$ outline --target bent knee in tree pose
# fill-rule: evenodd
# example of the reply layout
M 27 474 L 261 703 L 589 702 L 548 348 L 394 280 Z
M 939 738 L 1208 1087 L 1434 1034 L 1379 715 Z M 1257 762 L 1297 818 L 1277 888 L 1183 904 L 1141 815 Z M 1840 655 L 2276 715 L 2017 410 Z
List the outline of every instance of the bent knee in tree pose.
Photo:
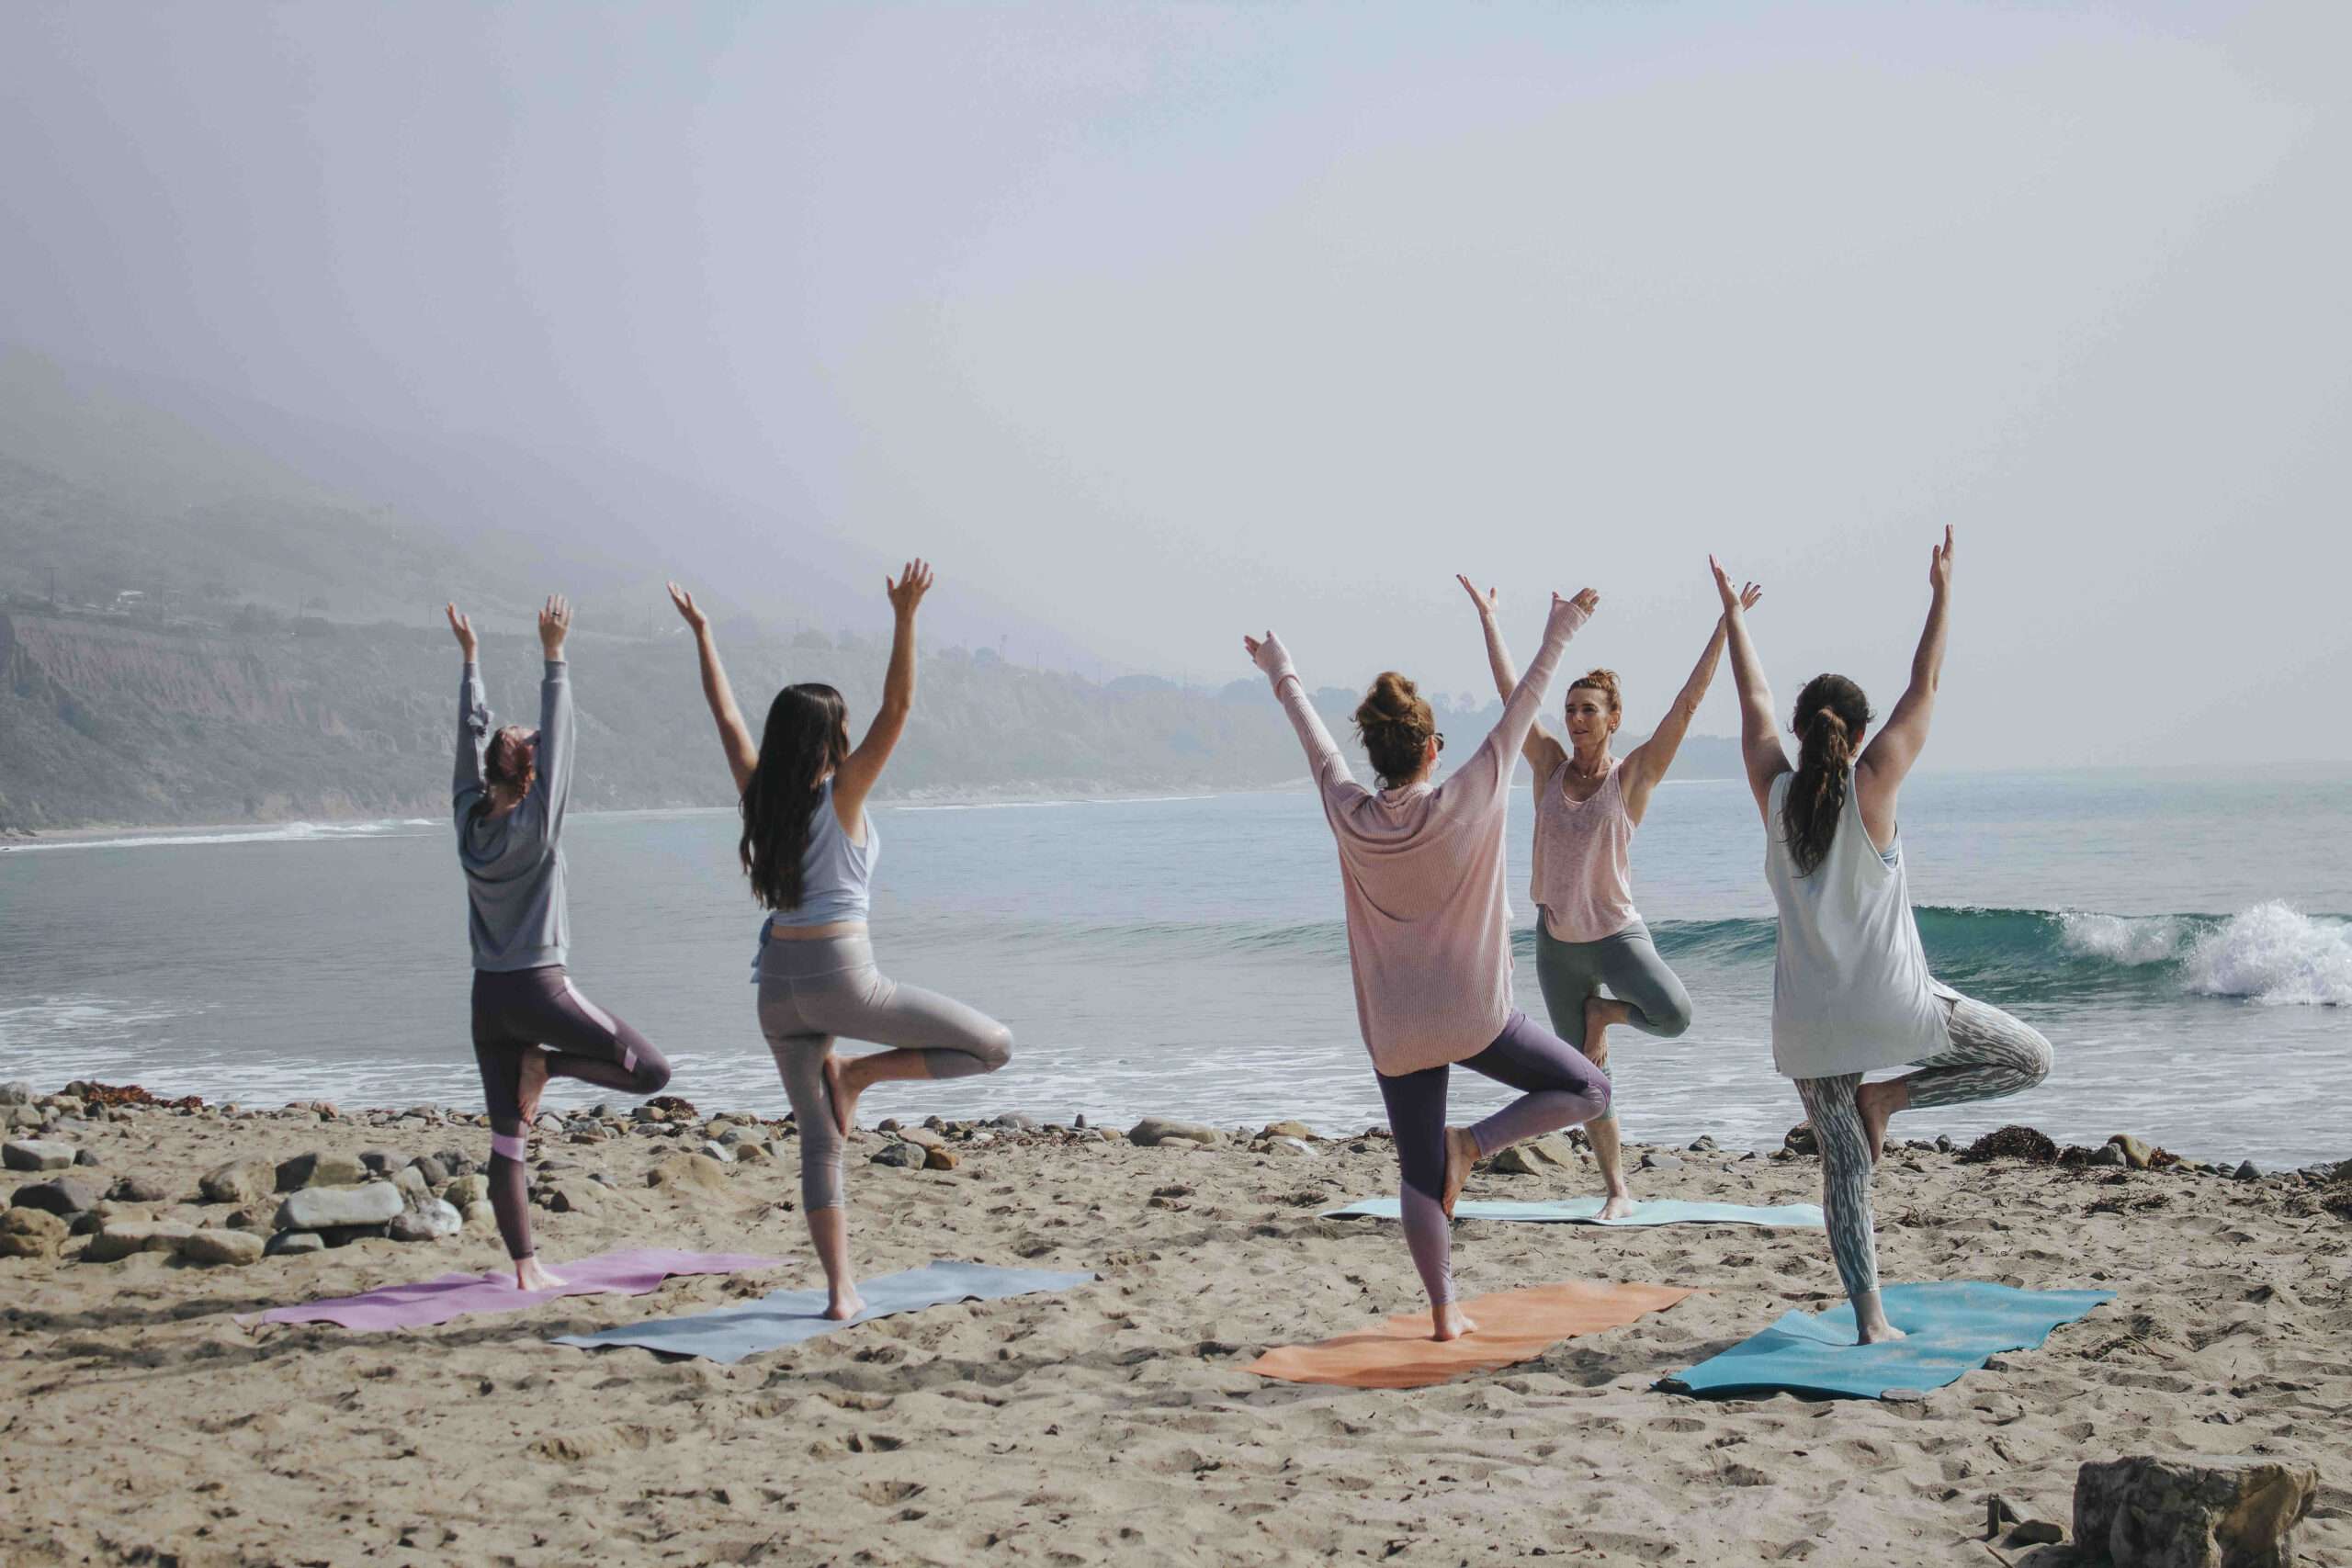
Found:
M 1701 658 L 1672 705 L 1647 739 L 1620 759 L 1611 749 L 1623 715 L 1621 682 L 1613 670 L 1594 669 L 1570 684 L 1563 709 L 1565 742 L 1536 721 L 1520 747 L 1532 772 L 1535 807 L 1532 898 L 1537 907 L 1536 945 L 1538 982 L 1554 1031 L 1578 1043 L 1594 1066 L 1608 1070 L 1608 1030 L 1620 1022 L 1658 1038 L 1677 1038 L 1689 1028 L 1692 1010 L 1683 984 L 1659 954 L 1632 897 L 1630 852 L 1657 784 L 1666 776 L 1720 662 L 1728 629 L 1719 617 Z M 1634 1209 L 1614 1107 L 1587 1128 L 1605 1187 L 1601 1218 L 1622 1218 Z M 1478 612 L 1498 694 L 1509 700 L 1518 679 L 1498 624 L 1498 593 L 1456 575 Z M 1751 585 L 1742 603 L 1752 608 L 1762 592 Z
M 481 685 L 478 640 L 469 619 L 450 604 L 445 613 L 464 655 L 452 802 L 458 852 L 468 883 L 469 939 L 473 956 L 472 1036 L 492 1130 L 488 1176 L 491 1201 L 521 1289 L 547 1288 L 562 1282 L 537 1261 L 527 1207 L 527 1131 L 548 1078 L 560 1076 L 643 1095 L 658 1093 L 670 1080 L 668 1062 L 642 1036 L 580 995 L 566 970 L 569 928 L 561 834 L 572 776 L 575 732 L 565 643 L 572 615 L 567 600 L 550 596 L 537 619 L 544 657 L 539 728 L 494 728 Z
M 1508 696 L 1502 719 L 1451 777 L 1431 782 L 1444 739 L 1415 683 L 1393 671 L 1380 675 L 1355 713 L 1356 728 L 1384 787 L 1375 792 L 1360 785 L 1307 697 L 1287 651 L 1272 633 L 1243 639 L 1245 649 L 1271 682 L 1306 751 L 1339 852 L 1360 1028 L 1375 1069 L 1397 1146 L 1405 1238 L 1431 1305 L 1433 1337 L 1448 1340 L 1476 1328 L 1455 1304 L 1447 1221 L 1475 1160 L 1516 1142 L 1589 1121 L 1608 1109 L 1608 1080 L 1579 1051 L 1510 1007 L 1510 944 L 1503 856 L 1510 773 L 1567 641 L 1599 602 L 1589 589 L 1572 600 L 1554 599 L 1541 649 Z M 1521 1090 L 1521 1098 L 1471 1128 L 1446 1125 L 1447 1078 L 1457 1064 Z
M 1792 720 L 1801 752 L 1792 767 L 1775 728 L 1772 702 L 1727 572 L 1710 558 L 1727 623 L 1741 706 L 1745 769 L 1768 834 L 1767 873 L 1779 913 L 1772 1033 L 1775 1066 L 1793 1081 L 1815 1127 L 1824 1159 L 1824 1202 L 1834 1259 L 1852 1302 L 1863 1343 L 1902 1337 L 1883 1312 L 1869 1186 L 1891 1116 L 1904 1109 L 2001 1098 L 2038 1085 L 2053 1064 L 2050 1043 L 2027 1023 L 1934 980 L 1928 969 L 1910 902 L 1897 808 L 1899 787 L 1926 743 L 1938 692 L 1948 634 L 1953 556 L 1952 531 L 1931 551 L 1929 610 L 1904 695 L 1873 738 L 1873 715 L 1860 688 L 1841 674 L 1818 674 L 1800 692 Z M 1915 1070 L 1884 1082 L 1864 1082 L 1868 1071 L 1905 1065 Z
M 857 748 L 849 747 L 847 705 L 835 687 L 813 682 L 786 686 L 773 700 L 757 746 L 737 705 L 706 615 L 690 592 L 672 582 L 672 602 L 695 636 L 703 686 L 739 795 L 743 826 L 738 853 L 757 901 L 766 909 L 756 965 L 759 1022 L 777 1066 L 799 1132 L 803 1211 L 829 1282 L 829 1315 L 845 1319 L 862 1309 L 847 1245 L 842 1155 L 860 1095 L 875 1082 L 967 1077 L 998 1070 L 1009 1061 L 1013 1040 L 1007 1027 L 959 1001 L 888 980 L 876 967 L 869 934 L 870 884 L 881 844 L 865 804 L 906 726 L 915 694 L 915 612 L 934 581 L 930 566 L 917 559 L 887 584 L 896 628 L 881 705 Z M 835 1049 L 843 1037 L 885 1045 L 884 1051 L 844 1061 Z

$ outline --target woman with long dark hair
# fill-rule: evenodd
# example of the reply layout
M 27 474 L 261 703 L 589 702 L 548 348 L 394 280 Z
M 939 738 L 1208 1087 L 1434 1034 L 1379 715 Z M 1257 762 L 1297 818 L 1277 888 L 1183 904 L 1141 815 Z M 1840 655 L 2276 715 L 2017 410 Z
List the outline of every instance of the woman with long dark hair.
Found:
M 489 1196 L 521 1291 L 553 1289 L 564 1282 L 541 1266 L 536 1255 L 527 1206 L 526 1138 L 549 1077 L 565 1077 L 643 1096 L 658 1093 L 671 1077 L 665 1057 L 633 1029 L 592 1003 L 571 985 L 567 967 L 569 932 L 562 831 L 572 774 L 575 729 L 565 645 L 572 613 L 566 598 L 554 594 L 537 617 L 544 658 L 539 728 L 493 728 L 480 678 L 477 638 L 469 618 L 451 603 L 445 611 L 463 658 L 453 790 L 453 819 L 469 896 L 469 931 L 475 972 L 471 1000 L 472 1038 L 492 1124 Z
M 1400 1204 L 1407 1244 L 1430 1302 L 1434 1339 L 1452 1340 L 1476 1327 L 1454 1302 L 1448 1220 L 1475 1162 L 1523 1140 L 1589 1121 L 1608 1109 L 1608 1080 L 1583 1055 L 1512 1008 L 1510 937 L 1502 853 L 1510 772 L 1566 643 L 1599 603 L 1589 589 L 1568 601 L 1555 596 L 1541 648 L 1506 702 L 1502 718 L 1461 767 L 1441 784 L 1430 782 L 1444 740 L 1414 682 L 1393 671 L 1380 675 L 1354 714 L 1358 733 L 1384 788 L 1374 794 L 1355 782 L 1274 633 L 1243 639 L 1246 652 L 1266 675 L 1304 746 L 1338 849 L 1361 1033 L 1373 1059 L 1400 1162 Z M 1468 1129 L 1446 1124 L 1449 1068 L 1456 1063 L 1521 1091 L 1520 1098 Z
M 1611 750 L 1623 709 L 1619 676 L 1609 669 L 1594 669 L 1570 684 L 1563 705 L 1565 744 L 1538 722 L 1530 728 L 1521 750 L 1532 768 L 1535 798 L 1532 898 L 1537 907 L 1535 970 L 1554 1032 L 1577 1043 L 1598 1068 L 1608 1070 L 1607 1030 L 1622 1022 L 1653 1037 L 1674 1039 L 1688 1031 L 1692 1016 L 1688 990 L 1659 953 L 1631 895 L 1630 849 L 1657 784 L 1664 779 L 1719 665 L 1727 632 L 1720 617 L 1683 688 L 1649 736 L 1620 759 Z M 1612 1221 L 1631 1214 L 1634 1205 L 1625 1174 L 1614 1099 L 1610 1111 L 1586 1126 L 1605 1190 L 1600 1218 Z M 1497 620 L 1498 591 L 1480 592 L 1465 575 L 1456 579 L 1478 610 L 1498 694 L 1508 699 L 1519 678 Z M 1751 608 L 1762 592 L 1753 588 L 1743 602 Z
M 1892 1114 L 1904 1110 L 2002 1098 L 2038 1085 L 2052 1066 L 2051 1043 L 2030 1025 L 1936 981 L 1928 972 L 1910 902 L 1897 811 L 1898 790 L 1927 741 L 1947 643 L 1953 554 L 1949 526 L 1930 559 L 1931 604 L 1905 690 L 1874 739 L 1868 732 L 1874 716 L 1860 686 L 1840 674 L 1818 674 L 1800 693 L 1792 722 L 1802 750 L 1793 768 L 1776 732 L 1772 699 L 1744 621 L 1742 595 L 1712 557 L 1741 705 L 1745 768 L 1768 833 L 1767 873 L 1779 911 L 1772 1029 L 1775 1066 L 1794 1081 L 1822 1153 L 1827 1232 L 1862 1344 L 1901 1337 L 1880 1302 L 1870 1184 Z M 1904 1065 L 1915 1070 L 1892 1079 L 1865 1084 L 1864 1073 Z
M 849 1256 L 842 1185 L 842 1149 L 863 1091 L 883 1081 L 967 1077 L 999 1070 L 1009 1059 L 1012 1040 L 1005 1026 L 959 1001 L 889 980 L 876 969 L 868 931 L 869 884 L 880 844 L 865 805 L 907 724 L 915 694 L 915 611 L 934 581 L 931 567 L 917 558 L 886 584 L 896 626 L 881 704 L 857 748 L 849 747 L 847 707 L 836 688 L 814 682 L 786 686 L 774 699 L 756 749 L 734 698 L 705 615 L 682 587 L 668 585 L 674 604 L 696 637 L 702 682 L 739 795 L 742 825 L 738 854 L 756 898 L 770 912 L 763 927 L 758 967 L 760 1022 L 787 1092 L 801 1145 L 801 1192 L 806 1219 L 829 1284 L 828 1317 L 848 1320 L 863 1309 Z M 890 1048 L 844 1061 L 833 1049 L 838 1037 L 869 1041 Z

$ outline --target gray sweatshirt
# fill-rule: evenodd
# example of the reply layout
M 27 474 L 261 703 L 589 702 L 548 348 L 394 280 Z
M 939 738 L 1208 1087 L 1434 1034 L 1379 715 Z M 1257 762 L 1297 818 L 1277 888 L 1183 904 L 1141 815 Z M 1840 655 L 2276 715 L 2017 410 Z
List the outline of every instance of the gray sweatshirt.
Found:
M 566 661 L 551 658 L 545 665 L 536 779 L 524 800 L 503 817 L 489 817 L 490 795 L 484 777 L 484 758 L 495 725 L 484 700 L 478 666 L 470 661 L 463 667 L 453 790 L 453 811 L 459 859 L 466 874 L 469 906 L 469 935 L 475 968 L 506 973 L 565 964 L 568 936 L 564 863 L 560 839 L 571 779 L 574 733 Z

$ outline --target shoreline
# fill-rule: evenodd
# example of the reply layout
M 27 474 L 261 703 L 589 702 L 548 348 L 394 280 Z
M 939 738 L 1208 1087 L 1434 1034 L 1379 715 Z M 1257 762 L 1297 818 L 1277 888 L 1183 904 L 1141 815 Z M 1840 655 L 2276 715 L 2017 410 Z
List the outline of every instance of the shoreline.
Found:
M 1266 1382 L 1243 1370 L 1258 1350 L 1345 1334 L 1420 1301 L 1397 1227 L 1321 1213 L 1396 1185 L 1385 1138 L 1264 1135 L 1139 1146 L 1124 1130 L 933 1121 L 911 1169 L 875 1160 L 903 1141 L 863 1128 L 848 1149 L 852 1250 L 866 1278 L 944 1258 L 1102 1276 L 1057 1293 L 935 1308 L 853 1327 L 733 1365 L 555 1346 L 553 1337 L 733 1304 L 819 1280 L 797 1207 L 797 1140 L 786 1124 L 614 1100 L 608 1115 L 542 1118 L 534 1150 L 534 1228 L 553 1266 L 611 1247 L 663 1247 L 780 1256 L 781 1267 L 382 1334 L 313 1325 L 238 1326 L 232 1315 L 503 1263 L 479 1214 L 452 1237 L 404 1242 L 359 1234 L 321 1249 L 208 1267 L 159 1249 L 94 1262 L 72 1233 L 1 1262 L 12 1507 L 0 1525 L 0 1557 L 16 1562 L 436 1560 L 520 1563 L 605 1559 L 750 1562 L 1297 1562 L 1425 1558 L 1435 1542 L 1602 1562 L 1796 1561 L 1980 1563 L 1986 1498 L 2002 1495 L 2024 1517 L 2064 1520 L 2078 1462 L 2124 1453 L 2284 1452 L 2322 1465 L 2321 1498 L 2299 1541 L 2312 1562 L 2352 1555 L 2351 1445 L 2352 1181 L 2229 1180 L 2162 1170 L 1963 1163 L 1932 1150 L 1892 1149 L 1876 1180 L 1881 1254 L 1890 1280 L 1971 1278 L 2120 1293 L 2105 1309 L 1918 1400 L 1692 1399 L 1651 1385 L 1777 1319 L 1843 1300 L 1819 1231 L 1457 1224 L 1454 1263 L 1465 1295 L 1564 1278 L 1647 1280 L 1702 1292 L 1626 1327 L 1556 1344 L 1534 1361 L 1420 1390 L 1368 1392 Z M 105 1107 L 96 1092 L 15 1106 L 96 1164 L 9 1177 L 11 1190 L 63 1178 L 144 1193 L 85 1228 L 265 1226 L 280 1197 L 200 1202 L 202 1178 L 240 1162 L 318 1177 L 339 1161 L 447 1192 L 470 1177 L 426 1161 L 486 1159 L 488 1134 L 467 1111 Z M 1817 1199 L 1819 1162 L 1805 1156 L 1683 1148 L 1636 1178 L 1642 1195 L 1770 1203 Z M 1469 1198 L 1567 1198 L 1590 1187 L 1575 1155 L 1521 1176 L 1482 1166 Z

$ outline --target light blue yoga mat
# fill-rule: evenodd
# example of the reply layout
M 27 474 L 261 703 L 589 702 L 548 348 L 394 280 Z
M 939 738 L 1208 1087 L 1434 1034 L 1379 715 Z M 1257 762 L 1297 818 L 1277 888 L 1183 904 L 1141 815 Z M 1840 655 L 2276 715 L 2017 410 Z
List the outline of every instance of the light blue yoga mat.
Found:
M 728 1363 L 878 1318 L 961 1301 L 996 1299 L 1069 1289 L 1099 1279 L 1093 1272 L 1056 1272 L 940 1260 L 922 1268 L 860 1281 L 859 1290 L 868 1304 L 855 1318 L 839 1322 L 822 1316 L 829 1299 L 823 1288 L 775 1291 L 753 1302 L 685 1316 L 648 1320 L 582 1336 L 560 1336 L 554 1343 L 582 1348 L 635 1346 L 668 1354 L 695 1356 Z
M 1578 1223 L 1631 1227 L 1679 1224 L 1734 1224 L 1766 1227 L 1823 1229 L 1826 1220 L 1819 1205 L 1804 1203 L 1762 1206 L 1675 1200 L 1637 1201 L 1632 1216 L 1604 1222 L 1598 1217 L 1604 1200 L 1599 1197 L 1542 1201 L 1464 1201 L 1456 1205 L 1455 1218 L 1534 1223 Z M 1368 1217 L 1400 1219 L 1400 1201 L 1393 1196 L 1364 1200 L 1326 1213 L 1323 1217 Z
M 2055 1326 L 2078 1320 L 2115 1295 L 2103 1291 L 2026 1291 L 1982 1281 L 1886 1285 L 1881 1295 L 1888 1320 L 1907 1337 L 1868 1347 L 1857 1344 L 1851 1303 L 1815 1315 L 1792 1311 L 1762 1333 L 1656 1385 L 1669 1392 L 1703 1394 L 1786 1392 L 1876 1399 L 1895 1392 L 1922 1392 L 1947 1385 L 1999 1352 L 2040 1347 Z

